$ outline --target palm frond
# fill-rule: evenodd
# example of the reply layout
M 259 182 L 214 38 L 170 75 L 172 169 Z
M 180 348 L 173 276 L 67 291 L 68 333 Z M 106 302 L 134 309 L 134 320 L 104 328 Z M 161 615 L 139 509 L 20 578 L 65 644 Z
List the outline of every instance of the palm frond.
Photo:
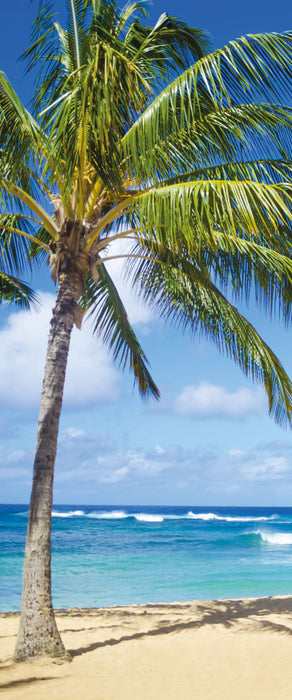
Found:
M 209 112 L 230 106 L 274 97 L 278 100 L 291 89 L 292 32 L 279 34 L 259 35 L 249 35 L 232 42 L 218 51 L 204 57 L 167 86 L 136 121 L 127 134 L 123 146 L 130 158 L 130 153 L 140 153 L 148 150 L 152 151 L 159 138 L 164 138 L 174 130 L 188 129 L 189 125 Z
M 31 44 L 21 57 L 26 61 L 27 72 L 36 71 L 35 85 L 36 85 L 33 101 L 33 110 L 36 116 L 40 110 L 45 96 L 49 101 L 53 90 L 58 85 L 60 90 L 63 82 L 62 61 L 62 56 L 58 51 L 57 31 L 55 26 L 56 14 L 53 9 L 54 3 L 49 0 L 40 0 L 37 15 L 32 27 L 31 36 Z
M 238 160 L 234 160 L 231 162 L 226 162 L 208 167 L 200 168 L 168 180 L 169 185 L 179 182 L 186 182 L 194 180 L 194 178 L 205 180 L 235 180 L 250 181 L 268 184 L 279 184 L 285 182 L 289 182 L 292 174 L 292 159 L 274 158 L 264 158 L 244 161 Z
M 263 385 L 268 395 L 270 413 L 278 423 L 292 422 L 292 383 L 278 359 L 254 328 L 223 295 L 212 282 L 206 273 L 201 271 L 192 263 L 172 265 L 142 261 L 136 273 L 136 282 L 139 287 L 140 294 L 158 310 L 162 318 L 193 332 L 199 331 L 205 335 L 224 353 L 236 362 L 245 374 Z
M 6 302 L 13 303 L 21 308 L 26 309 L 30 308 L 31 304 L 35 304 L 38 300 L 33 290 L 26 284 L 13 276 L 6 274 L 0 269 L 0 303 Z
M 273 249 L 257 243 L 253 240 L 247 240 L 213 231 L 216 247 L 214 251 L 208 244 L 202 246 L 195 258 L 189 253 L 186 247 L 181 251 L 179 256 L 165 245 L 152 242 L 150 247 L 148 238 L 144 238 L 141 230 L 138 242 L 132 243 L 130 235 L 127 246 L 123 257 L 127 258 L 126 268 L 130 277 L 139 264 L 138 259 L 153 262 L 185 269 L 187 265 L 195 266 L 200 279 L 206 276 L 219 285 L 221 291 L 237 301 L 249 302 L 251 295 L 256 303 L 265 309 L 271 315 L 276 314 L 282 317 L 286 326 L 292 321 L 292 265 L 291 258 Z M 291 249 L 292 239 L 292 231 L 282 231 L 283 241 L 283 248 Z M 105 260 L 111 259 L 106 256 Z
M 7 273 L 16 274 L 24 271 L 29 265 L 29 254 L 30 244 L 28 236 L 29 225 L 29 221 L 26 216 L 5 212 L 0 214 L 0 251 L 1 261 L 0 268 L 5 269 Z
M 189 122 L 188 127 L 179 128 L 174 125 L 169 134 L 163 138 L 161 133 L 151 148 L 147 144 L 147 136 L 142 132 L 138 150 L 128 152 L 127 136 L 122 139 L 122 167 L 125 174 L 137 181 L 137 172 L 142 186 L 144 182 L 156 182 L 165 180 L 165 184 L 171 184 L 171 177 L 174 182 L 200 177 L 206 179 L 205 171 L 223 164 L 243 163 L 247 161 L 266 159 L 275 160 L 280 158 L 289 160 L 292 142 L 291 130 L 292 124 L 292 108 L 277 104 L 260 103 L 262 104 L 246 104 L 206 111 L 201 117 Z
M 164 12 L 159 18 L 153 28 L 141 24 L 137 22 L 132 22 L 124 38 L 124 43 L 132 52 L 135 60 L 141 62 L 147 58 L 149 79 L 151 83 L 154 79 L 161 86 L 174 75 L 192 64 L 208 52 L 210 48 L 210 43 L 206 32 L 200 29 L 191 27 L 176 17 L 172 17 Z
M 233 237 L 214 232 L 218 247 L 216 255 L 212 255 L 208 247 L 202 248 L 201 259 L 203 263 L 212 274 L 212 278 L 220 283 L 220 288 L 226 292 L 231 292 L 237 300 L 248 302 L 251 294 L 255 294 L 255 301 L 271 314 L 276 313 L 282 316 L 284 322 L 287 326 L 292 320 L 292 264 L 291 257 L 287 257 L 283 253 L 256 243 L 256 242 Z M 291 233 L 289 244 L 285 246 L 285 236 L 283 233 L 283 248 L 291 249 L 292 241 Z
M 38 125 L 31 115 L 24 107 L 5 75 L 0 72 L 0 177 L 4 176 L 12 178 L 15 182 L 30 190 L 32 183 L 27 169 L 35 158 L 40 144 L 40 130 Z
M 68 29 L 62 29 L 58 23 L 53 23 L 52 4 L 43 0 L 32 34 L 33 44 L 26 53 L 30 69 L 40 64 L 34 108 L 39 112 L 41 125 L 50 137 L 48 150 L 52 156 L 46 171 L 47 175 L 54 162 L 61 174 L 65 170 L 66 191 L 71 191 L 75 175 L 83 179 L 85 161 L 91 163 L 108 186 L 119 180 L 117 146 L 119 141 L 146 106 L 152 91 L 158 87 L 159 80 L 171 70 L 177 72 L 206 51 L 207 41 L 204 33 L 166 15 L 161 16 L 154 28 L 141 24 L 138 19 L 145 9 L 142 3 L 138 2 L 121 10 L 114 2 L 101 2 L 78 0 L 67 0 L 69 15 Z M 77 188 L 83 193 L 85 184 L 81 181 Z
M 99 282 L 96 286 L 90 275 L 87 279 L 86 290 L 83 300 L 84 308 L 93 319 L 94 324 L 93 329 L 96 334 L 100 336 L 105 343 L 112 351 L 114 360 L 124 369 L 127 365 L 133 373 L 142 397 L 148 396 L 159 397 L 159 392 L 147 368 L 147 359 L 130 324 L 126 311 L 116 288 L 104 265 L 99 265 L 98 269 L 100 278 Z
M 129 198 L 128 209 L 126 200 L 122 213 L 122 204 L 116 208 L 117 213 L 115 218 L 114 209 L 107 217 L 112 223 L 116 217 L 118 225 L 124 219 L 128 221 L 131 228 L 144 231 L 148 238 L 148 245 L 164 244 L 177 253 L 187 247 L 189 254 L 197 255 L 202 245 L 209 245 L 214 254 L 216 250 L 216 242 L 213 232 L 217 230 L 228 235 L 240 236 L 257 242 L 289 255 L 291 251 L 291 244 L 287 238 L 286 242 L 288 249 L 283 250 L 282 226 L 288 226 L 292 216 L 291 205 L 292 188 L 290 184 L 268 185 L 251 181 L 210 180 L 182 183 L 165 187 L 157 187 L 143 193 L 137 193 Z

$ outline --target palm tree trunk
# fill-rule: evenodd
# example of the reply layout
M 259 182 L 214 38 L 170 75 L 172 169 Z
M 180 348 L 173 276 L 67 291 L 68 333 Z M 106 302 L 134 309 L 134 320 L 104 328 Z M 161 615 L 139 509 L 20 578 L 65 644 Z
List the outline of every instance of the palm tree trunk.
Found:
M 53 313 L 47 353 L 37 437 L 32 490 L 28 523 L 23 579 L 23 594 L 19 629 L 14 657 L 17 662 L 45 655 L 57 657 L 66 657 L 66 653 L 55 622 L 51 594 L 51 532 L 54 470 L 60 414 L 62 402 L 66 368 L 70 341 L 77 301 L 82 291 L 81 277 L 76 273 L 61 273 L 59 280 L 59 285 L 57 298 Z

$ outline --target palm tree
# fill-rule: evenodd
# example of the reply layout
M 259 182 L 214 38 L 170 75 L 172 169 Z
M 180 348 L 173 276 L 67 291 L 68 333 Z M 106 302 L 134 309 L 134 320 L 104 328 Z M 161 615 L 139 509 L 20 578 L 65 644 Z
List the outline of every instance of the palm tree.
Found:
M 68 26 L 64 30 L 55 20 L 51 4 L 42 1 L 32 32 L 32 44 L 26 55 L 29 70 L 38 69 L 32 115 L 25 109 L 3 73 L 0 80 L 0 111 L 2 211 L 2 239 L 25 239 L 30 246 L 29 257 L 41 262 L 49 257 L 52 276 L 59 286 L 52 316 L 38 429 L 25 557 L 22 608 L 15 660 L 22 660 L 41 655 L 66 656 L 57 630 L 52 607 L 50 569 L 52 492 L 59 420 L 71 331 L 74 323 L 80 328 L 84 312 L 93 318 L 94 332 L 101 336 L 123 368 L 129 365 L 142 396 L 160 396 L 149 371 L 147 360 L 127 316 L 126 310 L 106 266 L 111 258 L 124 257 L 127 271 L 138 293 L 160 311 L 161 317 L 193 331 L 202 331 L 238 363 L 244 372 L 264 384 L 268 395 L 270 412 L 278 422 L 292 421 L 292 384 L 275 354 L 230 301 L 247 298 L 253 286 L 257 300 L 271 312 L 278 309 L 285 320 L 290 320 L 292 292 L 291 232 L 292 198 L 290 149 L 292 110 L 271 101 L 279 99 L 289 84 L 292 59 L 292 34 L 255 35 L 236 41 L 210 55 L 205 34 L 163 14 L 154 27 L 147 26 L 145 4 L 139 1 L 120 9 L 112 0 L 68 0 Z

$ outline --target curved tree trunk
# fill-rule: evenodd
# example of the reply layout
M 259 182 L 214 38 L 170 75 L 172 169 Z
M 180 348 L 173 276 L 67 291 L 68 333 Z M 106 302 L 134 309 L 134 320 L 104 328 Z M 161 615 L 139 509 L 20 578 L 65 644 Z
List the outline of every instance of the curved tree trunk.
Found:
M 29 514 L 23 578 L 23 594 L 19 629 L 14 657 L 17 662 L 45 655 L 57 657 L 68 657 L 57 629 L 53 611 L 51 593 L 51 530 L 54 468 L 57 446 L 58 430 L 71 332 L 76 314 L 76 303 L 82 292 L 81 276 L 74 272 L 69 274 L 61 273 L 59 279 L 59 286 L 56 304 L 53 310 L 46 362 L 37 438 L 32 491 Z

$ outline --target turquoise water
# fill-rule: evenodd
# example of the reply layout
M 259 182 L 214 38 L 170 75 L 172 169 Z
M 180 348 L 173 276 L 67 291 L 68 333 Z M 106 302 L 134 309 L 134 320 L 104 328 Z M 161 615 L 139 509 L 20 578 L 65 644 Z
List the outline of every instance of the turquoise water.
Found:
M 54 607 L 91 607 L 137 603 L 183 601 L 198 599 L 230 598 L 292 594 L 292 508 L 226 508 L 119 506 L 72 506 L 54 506 L 52 542 L 52 578 Z M 22 571 L 27 521 L 28 506 L 4 505 L 0 507 L 0 611 L 19 610 L 21 601 Z

